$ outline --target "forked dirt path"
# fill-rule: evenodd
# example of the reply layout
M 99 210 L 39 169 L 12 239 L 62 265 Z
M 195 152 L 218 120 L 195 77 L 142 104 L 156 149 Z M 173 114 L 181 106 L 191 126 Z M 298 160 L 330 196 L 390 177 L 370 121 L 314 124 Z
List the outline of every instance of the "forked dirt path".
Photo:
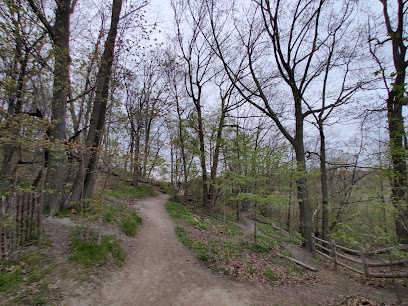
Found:
M 132 247 L 127 259 L 125 267 L 110 273 L 99 285 L 85 285 L 77 290 L 69 297 L 63 301 L 62 305 L 227 305 L 324 305 L 327 298 L 328 288 L 311 286 L 283 286 L 275 287 L 244 282 L 239 282 L 205 268 L 178 240 L 174 232 L 173 224 L 164 207 L 169 196 L 162 194 L 153 198 L 138 201 L 135 205 L 143 219 L 143 223 L 138 232 L 137 236 L 131 241 Z M 341 289 L 337 286 L 335 290 Z

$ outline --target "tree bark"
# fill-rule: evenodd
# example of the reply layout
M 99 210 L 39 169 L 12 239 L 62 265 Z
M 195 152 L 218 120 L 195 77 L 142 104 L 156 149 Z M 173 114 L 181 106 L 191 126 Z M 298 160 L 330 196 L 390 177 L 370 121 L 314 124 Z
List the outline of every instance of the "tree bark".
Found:
M 204 136 L 204 130 L 202 113 L 201 100 L 201 87 L 199 87 L 198 99 L 194 99 L 194 104 L 196 108 L 198 124 L 198 131 L 197 131 L 199 139 L 200 162 L 202 174 L 202 193 L 203 191 L 202 199 L 202 203 L 203 207 L 210 209 L 209 205 L 208 194 L 208 188 L 206 162 Z
M 405 90 L 405 80 L 407 64 L 405 59 L 407 48 L 404 44 L 405 39 L 404 34 L 404 23 L 406 7 L 404 8 L 405 1 L 398 0 L 398 8 L 396 16 L 397 26 L 394 31 L 392 27 L 386 0 L 379 0 L 383 5 L 383 14 L 388 35 L 391 39 L 393 55 L 393 61 L 396 74 L 394 82 L 388 92 L 387 105 L 388 126 L 389 130 L 391 161 L 393 170 L 392 179 L 392 202 L 396 210 L 395 221 L 396 233 L 400 243 L 408 243 L 408 198 L 407 194 L 408 190 L 407 169 L 407 152 L 404 143 L 405 128 L 404 123 L 403 110 Z
M 122 0 L 113 0 L 112 5 L 112 12 L 110 29 L 106 40 L 97 76 L 95 99 L 92 112 L 89 129 L 86 141 L 86 147 L 91 149 L 85 156 L 83 168 L 87 171 L 84 178 L 83 171 L 79 169 L 72 191 L 71 201 L 78 202 L 81 197 L 85 199 L 90 198 L 94 191 L 96 176 L 96 172 L 99 155 L 99 148 L 101 144 L 105 122 L 106 112 L 110 81 L 114 56 L 115 43 L 122 4 Z
M 215 203 L 217 200 L 216 192 L 217 194 L 216 181 L 217 171 L 218 167 L 220 150 L 222 141 L 222 134 L 225 123 L 225 119 L 227 111 L 225 107 L 225 103 L 224 101 L 225 97 L 223 97 L 221 113 L 217 131 L 216 141 L 216 145 L 214 150 L 213 163 L 211 168 L 210 179 L 209 193 L 210 209 L 211 210 L 215 207 Z
M 325 239 L 327 237 L 329 225 L 329 211 L 328 206 L 329 202 L 328 191 L 327 172 L 326 163 L 326 154 L 325 139 L 324 128 L 322 122 L 319 122 L 320 144 L 320 170 L 321 180 L 322 202 L 322 239 Z
M 67 102 L 69 98 L 70 84 L 70 68 L 71 62 L 69 45 L 70 41 L 70 17 L 73 11 L 73 7 L 71 7 L 71 0 L 56 1 L 55 22 L 49 33 L 53 42 L 54 67 L 53 96 L 51 108 L 51 122 L 52 126 L 48 131 L 51 147 L 48 152 L 47 172 L 45 182 L 45 190 L 47 191 L 44 195 L 43 202 L 44 208 L 50 208 L 50 214 L 54 215 L 61 209 L 64 193 L 65 165 L 65 150 L 63 146 L 65 138 L 66 116 Z M 42 20 L 47 28 L 46 22 Z

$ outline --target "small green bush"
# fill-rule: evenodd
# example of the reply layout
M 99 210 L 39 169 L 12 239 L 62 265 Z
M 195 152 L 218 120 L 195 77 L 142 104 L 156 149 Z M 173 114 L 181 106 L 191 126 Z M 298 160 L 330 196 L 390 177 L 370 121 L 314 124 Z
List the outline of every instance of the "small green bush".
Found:
M 142 219 L 134 212 L 130 212 L 132 213 L 121 221 L 121 227 L 124 233 L 128 236 L 135 236 L 137 229 L 142 222 Z
M 191 210 L 183 205 L 183 204 L 170 200 L 172 201 L 167 202 L 165 206 L 170 216 L 175 219 L 183 219 L 186 217 L 184 216 L 189 216 L 193 214 L 192 210 Z
M 201 249 L 200 252 L 199 258 L 203 261 L 207 262 L 209 259 L 208 255 L 208 251 L 204 250 L 206 249 Z
M 4 271 L 0 271 L 0 292 L 5 292 L 12 288 L 18 284 L 22 281 L 21 272 L 22 271 L 21 267 L 16 268 L 16 269 L 9 273 Z
M 276 276 L 272 269 L 270 267 L 266 267 L 265 272 L 264 272 L 266 277 L 270 280 L 272 281 L 276 280 L 277 277 Z
M 161 188 L 164 192 L 165 193 L 171 196 L 175 196 L 178 192 L 178 190 L 175 186 L 170 183 L 166 182 L 160 182 L 159 184 Z
M 72 254 L 69 258 L 69 260 L 74 261 L 84 266 L 88 266 L 99 265 L 105 263 L 107 259 L 109 253 L 113 256 L 114 261 L 117 265 L 121 265 L 125 258 L 125 254 L 119 245 L 119 244 L 114 241 L 113 237 L 109 236 L 105 236 L 101 241 L 100 245 L 97 244 L 96 237 L 92 237 L 91 241 L 85 241 L 81 239 L 76 237 L 72 240 L 71 249 Z
M 268 248 L 262 245 L 258 244 L 253 244 L 250 246 L 250 250 L 251 250 L 257 253 L 264 253 L 269 252 Z
M 193 249 L 194 245 L 194 241 L 191 239 L 187 237 L 185 229 L 182 227 L 178 226 L 175 228 L 175 232 L 179 239 L 187 248 L 192 249 Z
M 155 195 L 155 191 L 152 189 L 148 187 L 144 186 L 132 186 L 128 184 L 121 184 L 123 185 L 119 185 L 116 189 L 108 191 L 109 194 L 116 197 L 121 199 L 130 198 L 144 199 Z
M 105 214 L 104 215 L 103 218 L 106 223 L 108 223 L 112 221 L 114 216 L 114 212 L 112 211 L 107 211 L 103 213 Z

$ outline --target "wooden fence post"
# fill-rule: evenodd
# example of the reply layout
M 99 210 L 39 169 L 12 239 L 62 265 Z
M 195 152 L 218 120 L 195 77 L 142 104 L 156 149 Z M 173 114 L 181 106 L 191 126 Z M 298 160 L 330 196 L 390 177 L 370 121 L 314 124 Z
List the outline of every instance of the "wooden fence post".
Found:
M 360 253 L 362 265 L 365 276 L 368 277 L 370 276 L 367 264 L 367 259 L 365 255 L 365 249 L 363 246 L 360 250 Z
M 337 270 L 337 260 L 336 245 L 334 239 L 331 240 L 331 245 L 333 260 L 333 266 L 334 270 Z
M 315 243 L 316 245 L 315 235 L 316 234 L 312 233 L 312 249 L 314 259 L 316 256 L 316 248 Z

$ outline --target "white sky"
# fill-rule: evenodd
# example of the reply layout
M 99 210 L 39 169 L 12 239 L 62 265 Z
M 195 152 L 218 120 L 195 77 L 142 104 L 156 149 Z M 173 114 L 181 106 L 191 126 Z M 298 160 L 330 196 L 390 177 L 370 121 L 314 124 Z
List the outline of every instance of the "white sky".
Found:
M 152 19 L 150 20 L 157 20 L 158 30 L 160 30 L 162 34 L 166 33 L 170 33 L 174 30 L 172 22 L 173 14 L 170 3 L 170 0 L 151 0 L 148 10 Z M 165 40 L 165 35 L 156 34 L 158 40 Z

